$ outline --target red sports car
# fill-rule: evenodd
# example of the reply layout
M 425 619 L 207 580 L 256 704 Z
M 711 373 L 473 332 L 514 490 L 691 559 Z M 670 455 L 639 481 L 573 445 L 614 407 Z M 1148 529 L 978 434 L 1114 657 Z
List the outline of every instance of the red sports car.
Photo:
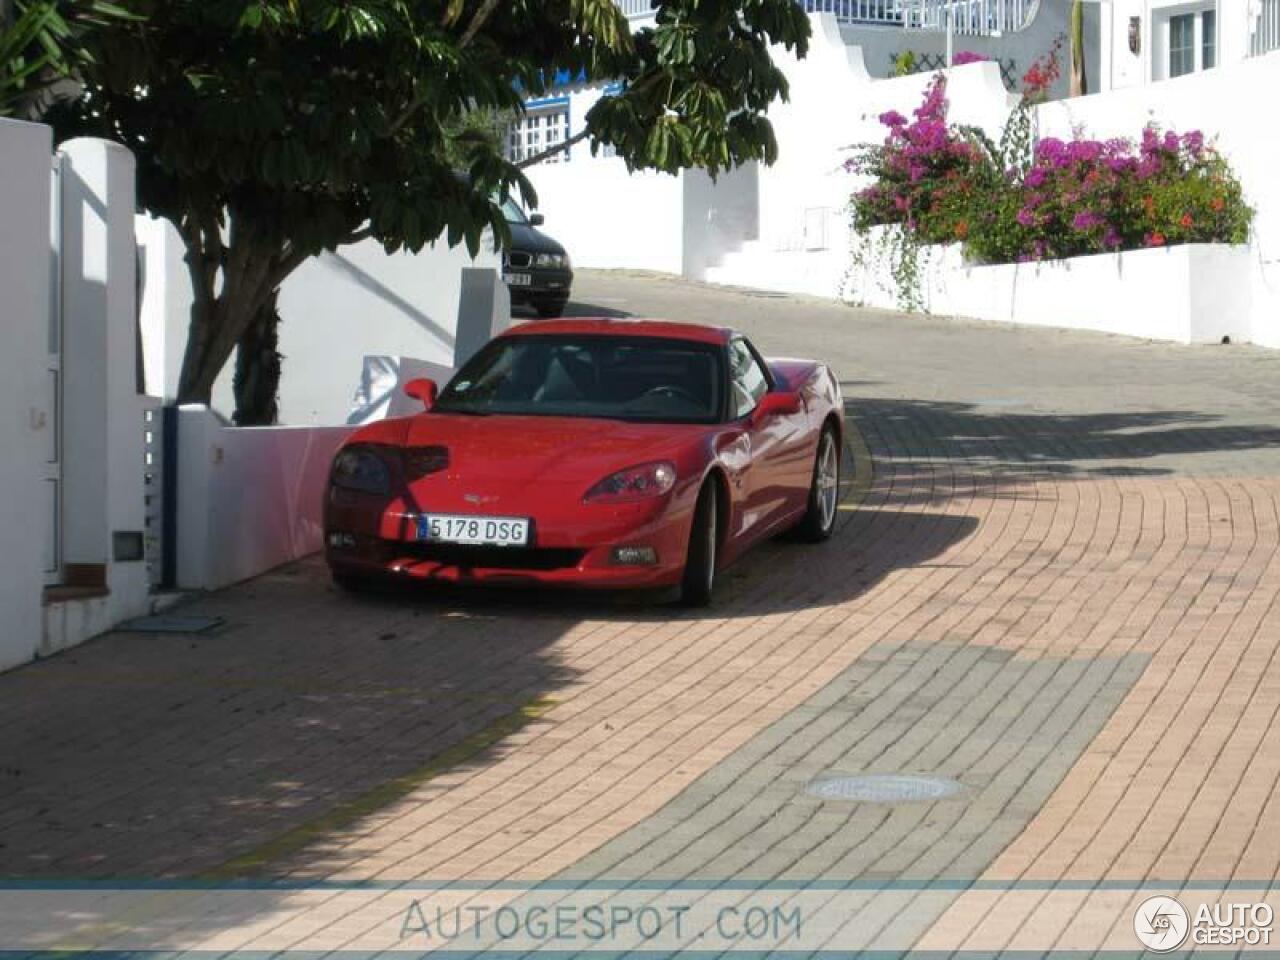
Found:
M 528 323 L 507 331 L 482 348 L 438 394 L 434 382 L 415 379 L 405 389 L 427 408 L 421 414 L 371 424 L 354 433 L 335 456 L 325 503 L 325 556 L 339 585 L 356 589 L 386 577 L 453 582 L 556 584 L 600 588 L 679 587 L 684 603 L 709 603 L 717 573 L 762 538 L 793 529 L 810 542 L 828 538 L 836 524 L 843 428 L 840 386 L 828 367 L 810 360 L 764 360 L 744 336 L 727 329 L 660 321 L 575 319 Z

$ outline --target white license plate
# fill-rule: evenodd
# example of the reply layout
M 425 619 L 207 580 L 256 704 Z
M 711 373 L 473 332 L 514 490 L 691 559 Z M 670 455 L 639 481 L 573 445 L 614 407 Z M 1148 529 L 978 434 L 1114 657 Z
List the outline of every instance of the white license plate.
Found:
M 523 546 L 528 543 L 529 522 L 527 518 L 463 515 L 430 514 L 417 517 L 417 540 L 424 541 L 474 545 Z
M 508 285 L 517 286 L 527 286 L 532 284 L 532 274 L 524 273 L 508 273 L 504 275 L 504 280 Z

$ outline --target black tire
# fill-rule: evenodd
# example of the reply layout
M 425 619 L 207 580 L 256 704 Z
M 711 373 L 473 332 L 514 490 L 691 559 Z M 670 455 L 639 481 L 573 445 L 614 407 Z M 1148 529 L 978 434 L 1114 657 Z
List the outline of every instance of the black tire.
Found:
M 832 536 L 838 514 L 841 453 L 834 428 L 829 425 L 824 428 L 819 440 L 810 486 L 807 511 L 795 530 L 798 539 L 812 543 L 823 542 Z
M 544 319 L 549 319 L 562 316 L 567 304 L 567 300 L 558 300 L 556 301 L 546 301 L 538 302 L 533 304 L 535 310 L 540 317 Z
M 691 528 L 685 568 L 681 583 L 680 596 L 681 604 L 688 607 L 704 607 L 710 604 L 714 589 L 718 540 L 717 515 L 714 489 L 709 482 L 704 486 L 699 495 Z

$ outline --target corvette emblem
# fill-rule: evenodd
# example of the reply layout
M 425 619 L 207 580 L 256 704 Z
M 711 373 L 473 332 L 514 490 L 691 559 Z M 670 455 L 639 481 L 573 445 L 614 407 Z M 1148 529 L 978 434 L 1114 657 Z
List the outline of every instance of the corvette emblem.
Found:
M 491 502 L 497 498 L 493 496 L 485 496 L 471 493 L 463 494 L 463 499 L 467 502 L 475 505 Z

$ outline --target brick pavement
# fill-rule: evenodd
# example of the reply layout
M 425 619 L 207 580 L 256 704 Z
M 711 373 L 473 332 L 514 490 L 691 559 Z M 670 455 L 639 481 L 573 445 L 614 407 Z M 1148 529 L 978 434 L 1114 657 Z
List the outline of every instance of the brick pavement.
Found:
M 1051 331 L 1021 331 L 864 312 L 802 300 L 775 300 L 651 278 L 583 275 L 579 295 L 620 312 L 732 319 L 770 350 L 823 354 L 837 369 L 877 467 L 865 499 L 826 546 L 771 543 L 734 570 L 707 614 L 535 596 L 350 601 L 328 590 L 316 563 L 304 563 L 196 603 L 229 619 L 222 633 L 190 640 L 118 634 L 0 679 L 0 872 L 29 876 L 179 876 L 225 869 L 293 879 L 630 878 L 1113 880 L 1241 878 L 1272 883 L 1280 866 L 1280 749 L 1280 609 L 1280 357 L 1247 348 L 1190 350 Z M 941 773 L 966 785 L 961 799 L 892 807 L 815 800 L 802 789 L 818 773 Z M 1048 921 L 990 895 L 922 897 L 912 933 L 924 947 L 982 923 L 1017 932 Z M 533 702 L 544 705 L 496 737 L 484 733 Z

